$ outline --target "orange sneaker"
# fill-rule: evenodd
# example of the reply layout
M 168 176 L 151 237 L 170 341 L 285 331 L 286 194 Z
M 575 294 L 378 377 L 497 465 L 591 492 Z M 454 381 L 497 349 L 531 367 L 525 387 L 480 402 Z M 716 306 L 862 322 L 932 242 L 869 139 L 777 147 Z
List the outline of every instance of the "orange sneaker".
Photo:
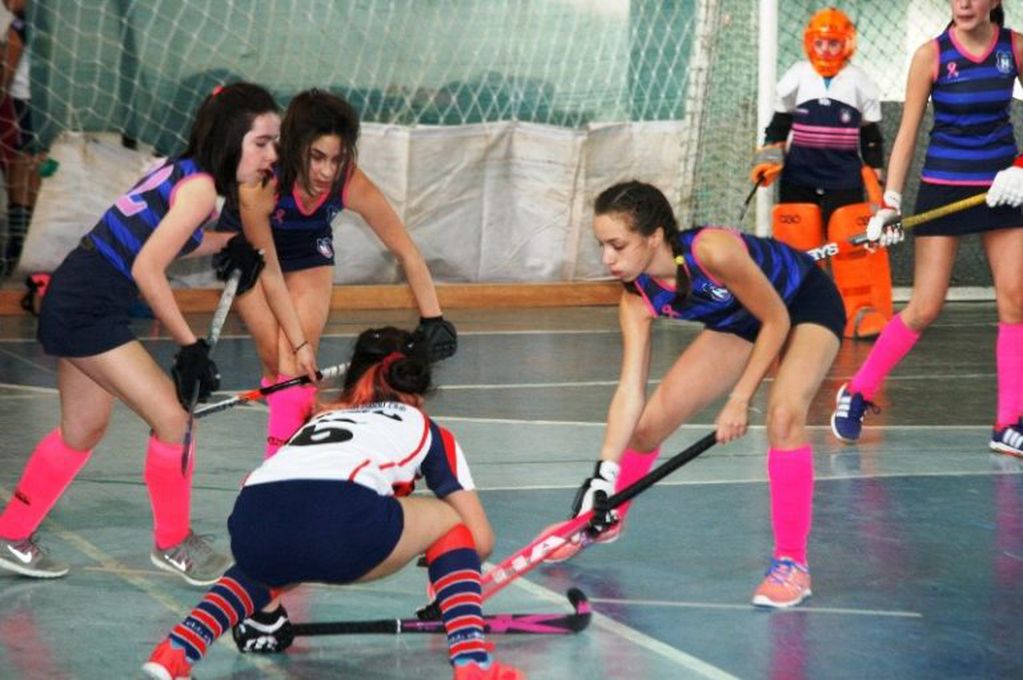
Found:
M 526 676 L 522 671 L 514 667 L 492 660 L 488 668 L 484 668 L 474 662 L 454 666 L 453 680 L 525 680 Z
M 773 559 L 764 579 L 755 591 L 752 601 L 752 605 L 775 608 L 784 608 L 796 606 L 811 596 L 811 580 L 808 568 L 787 557 Z
M 142 667 L 143 674 L 152 680 L 191 680 L 191 665 L 187 660 L 185 652 L 182 648 L 174 646 L 169 638 L 162 641 L 153 651 L 149 660 Z

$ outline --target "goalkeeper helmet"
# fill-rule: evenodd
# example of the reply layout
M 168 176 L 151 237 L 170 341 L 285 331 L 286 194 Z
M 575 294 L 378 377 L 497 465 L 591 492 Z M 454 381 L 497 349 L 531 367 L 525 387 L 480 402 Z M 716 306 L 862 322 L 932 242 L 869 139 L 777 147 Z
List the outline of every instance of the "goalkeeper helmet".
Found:
M 816 71 L 823 77 L 833 77 L 840 71 L 855 52 L 856 27 L 845 13 L 833 7 L 829 7 L 819 11 L 812 16 L 804 32 L 804 48 L 808 58 Z

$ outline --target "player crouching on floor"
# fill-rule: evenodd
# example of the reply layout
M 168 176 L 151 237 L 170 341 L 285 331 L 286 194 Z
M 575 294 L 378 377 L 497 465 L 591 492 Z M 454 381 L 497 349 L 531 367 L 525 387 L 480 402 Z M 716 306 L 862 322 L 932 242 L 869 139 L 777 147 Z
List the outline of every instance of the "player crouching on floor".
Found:
M 236 626 L 239 646 L 250 651 L 281 651 L 291 643 L 290 623 L 277 598 L 285 589 L 306 582 L 345 584 L 375 580 L 394 573 L 425 551 L 429 574 L 442 613 L 455 680 L 517 680 L 526 676 L 518 670 L 493 660 L 485 642 L 479 564 L 493 548 L 493 532 L 477 494 L 462 451 L 451 433 L 431 420 L 420 408 L 431 385 L 430 363 L 410 332 L 390 327 L 364 331 L 357 340 L 339 401 L 325 405 L 273 456 L 248 476 L 228 521 L 235 563 L 178 626 L 156 647 L 143 669 L 148 677 L 163 680 L 190 678 L 191 670 L 217 638 Z M 409 497 L 416 479 L 421 477 L 436 497 Z

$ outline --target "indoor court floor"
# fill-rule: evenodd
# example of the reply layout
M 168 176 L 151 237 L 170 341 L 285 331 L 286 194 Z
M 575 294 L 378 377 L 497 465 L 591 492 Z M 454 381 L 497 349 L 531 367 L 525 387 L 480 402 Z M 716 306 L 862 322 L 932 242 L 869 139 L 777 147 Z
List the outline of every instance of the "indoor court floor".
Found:
M 494 636 L 498 657 L 521 667 L 532 680 L 734 678 L 1022 678 L 1023 663 L 1023 461 L 987 450 L 995 404 L 995 315 L 993 303 L 952 303 L 890 379 L 858 445 L 842 445 L 827 426 L 835 391 L 867 355 L 869 343 L 847 341 L 814 403 L 810 418 L 817 476 L 810 557 L 815 593 L 806 605 L 789 611 L 762 611 L 748 605 L 771 552 L 762 414 L 744 439 L 711 449 L 638 498 L 620 541 L 587 549 L 570 562 L 539 568 L 488 601 L 488 612 L 568 612 L 567 589 L 580 587 L 596 611 L 589 629 L 572 636 Z M 459 437 L 498 537 L 493 562 L 527 544 L 545 525 L 566 518 L 576 487 L 592 470 L 619 367 L 616 308 L 450 310 L 460 333 L 460 351 L 435 372 L 439 387 L 426 409 Z M 151 515 L 141 475 L 147 428 L 120 405 L 107 436 L 40 530 L 41 542 L 73 567 L 66 578 L 46 582 L 0 573 L 0 678 L 134 678 L 154 646 L 205 592 L 154 568 L 149 561 Z M 231 639 L 223 639 L 196 669 L 196 678 L 347 678 L 370 679 L 450 678 L 443 635 L 301 637 L 287 653 L 273 658 L 238 654 Z M 33 319 L 0 317 L 0 498 L 8 499 L 31 449 L 58 422 L 55 364 L 33 340 Z M 261 461 L 265 410 L 262 404 L 219 413 L 199 423 L 192 526 L 226 547 L 226 521 L 242 477 Z M 408 617 L 425 601 L 425 570 L 411 566 L 388 580 L 352 587 L 305 586 L 285 597 L 293 622 Z M 415 323 L 411 312 L 335 312 L 320 351 L 321 367 L 345 361 L 355 335 L 368 326 Z M 253 346 L 233 317 L 215 352 L 225 393 L 253 387 L 260 377 Z M 698 329 L 690 325 L 657 325 L 651 378 L 658 379 Z M 709 409 L 674 434 L 661 453 L 668 457 L 709 432 L 716 411 Z M 175 348 L 150 321 L 139 320 L 137 332 L 163 365 L 169 365 Z M 193 329 L 205 328 L 210 315 L 194 315 Z M 762 409 L 767 389 L 761 388 L 755 404 Z

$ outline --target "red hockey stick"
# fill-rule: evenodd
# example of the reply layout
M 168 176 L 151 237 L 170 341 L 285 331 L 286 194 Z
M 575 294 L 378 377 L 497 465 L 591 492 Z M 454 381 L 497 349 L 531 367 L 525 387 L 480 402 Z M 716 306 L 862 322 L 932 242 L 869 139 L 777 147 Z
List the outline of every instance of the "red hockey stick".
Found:
M 592 542 L 593 534 L 591 524 L 596 513 L 592 510 L 548 529 L 519 551 L 505 559 L 483 575 L 482 584 L 483 599 L 487 600 L 510 583 L 535 568 L 552 552 L 570 541 L 580 540 L 584 546 Z M 612 509 L 630 500 L 716 444 L 716 432 L 711 432 L 634 483 L 607 499 L 607 509 Z

